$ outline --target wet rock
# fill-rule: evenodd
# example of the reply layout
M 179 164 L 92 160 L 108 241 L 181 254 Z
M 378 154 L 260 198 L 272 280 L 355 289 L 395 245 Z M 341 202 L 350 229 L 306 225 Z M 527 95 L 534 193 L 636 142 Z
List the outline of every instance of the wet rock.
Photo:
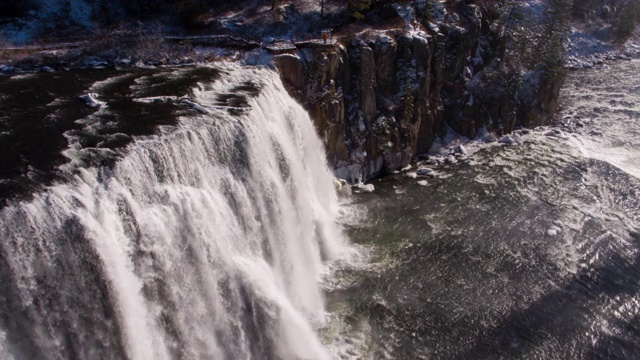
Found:
M 372 306 L 372 310 L 377 313 L 383 314 L 388 313 L 392 313 L 392 312 L 391 308 L 387 305 L 385 301 L 381 300 L 375 302 Z
M 156 60 L 152 59 L 150 60 L 145 61 L 145 65 L 151 66 L 153 67 L 157 67 L 165 64 L 163 60 Z
M 84 60 L 84 65 L 85 67 L 98 68 L 106 67 L 109 63 L 105 61 L 104 60 L 96 58 L 88 58 Z
M 454 150 L 454 153 L 458 154 L 467 155 L 468 153 L 467 149 L 461 144 L 462 145 L 458 145 Z
M 112 149 L 122 147 L 126 145 L 132 141 L 132 139 L 129 135 L 122 133 L 111 134 L 106 136 L 105 139 L 97 144 L 97 147 L 111 148 Z
M 498 141 L 498 139 L 494 134 L 488 133 L 490 134 L 485 135 L 482 139 L 483 142 L 488 143 L 492 143 Z
M 402 168 L 401 171 L 404 172 L 408 171 L 412 169 L 412 166 L 413 165 L 409 164 L 408 165 Z
M 553 129 L 545 133 L 545 136 L 550 137 L 563 137 L 564 135 L 562 131 L 557 129 Z
M 118 66 L 131 66 L 132 64 L 132 60 L 130 59 L 118 59 L 113 63 Z
M 433 169 L 429 168 L 421 168 L 416 171 L 417 176 L 418 175 L 432 175 L 436 172 Z
M 517 144 L 517 141 L 512 137 L 508 135 L 506 135 L 499 139 L 501 140 L 497 141 L 502 144 L 512 145 Z
M 48 66 L 44 66 L 40 68 L 40 72 L 51 73 L 55 72 L 56 71 L 52 68 Z
M 352 187 L 354 192 L 357 193 L 370 193 L 376 190 L 373 184 L 369 184 L 359 183 L 357 184 Z
M 98 95 L 99 94 L 93 93 L 89 93 L 78 97 L 88 106 L 94 108 L 98 108 L 104 105 L 105 105 L 105 103 L 97 99 Z
M 352 195 L 352 188 L 348 183 L 346 180 L 342 179 L 334 178 L 333 183 L 334 183 L 334 187 L 339 197 L 348 197 Z
M 274 61 L 280 72 L 284 85 L 292 87 L 296 91 L 302 90 L 305 84 L 302 62 L 299 57 L 293 55 L 285 54 L 284 55 L 280 55 L 274 58 Z
M 187 105 L 194 110 L 198 111 L 199 113 L 206 114 L 210 114 L 210 112 L 208 109 L 197 103 L 185 98 L 184 98 L 180 100 L 180 103 Z

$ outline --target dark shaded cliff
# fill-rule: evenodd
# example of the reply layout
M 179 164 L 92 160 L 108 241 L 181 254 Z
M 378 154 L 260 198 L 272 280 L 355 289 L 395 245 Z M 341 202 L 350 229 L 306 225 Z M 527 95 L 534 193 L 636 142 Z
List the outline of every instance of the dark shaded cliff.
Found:
M 368 30 L 339 38 L 335 46 L 298 49 L 291 53 L 276 56 L 275 62 L 290 93 L 308 109 L 326 146 L 330 164 L 335 167 L 337 176 L 354 181 L 365 179 L 406 166 L 417 154 L 427 152 L 437 136 L 449 128 L 472 139 L 485 130 L 505 134 L 517 126 L 533 126 L 545 123 L 555 111 L 563 74 L 540 66 L 527 71 L 508 60 L 504 28 L 497 13 L 476 5 L 466 5 L 451 9 L 442 16 L 442 21 L 427 22 L 423 25 L 413 21 L 402 30 Z

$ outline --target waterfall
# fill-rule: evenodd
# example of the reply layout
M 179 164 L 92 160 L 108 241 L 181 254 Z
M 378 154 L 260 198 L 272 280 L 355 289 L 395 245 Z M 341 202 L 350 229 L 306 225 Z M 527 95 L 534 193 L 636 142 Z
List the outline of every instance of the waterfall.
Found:
M 113 167 L 80 169 L 71 181 L 49 187 L 29 200 L 8 205 L 0 213 L 0 354 L 19 359 L 318 359 L 329 358 L 314 330 L 324 322 L 325 312 L 320 281 L 326 271 L 326 263 L 345 254 L 345 242 L 336 221 L 338 203 L 323 148 L 307 113 L 286 93 L 277 75 L 270 70 L 251 68 L 229 68 L 221 79 L 194 90 L 195 101 L 211 111 L 182 117 L 178 127 L 167 134 L 136 139 Z M 236 91 L 248 82 L 258 83 L 259 94 L 248 98 L 248 109 L 232 115 L 227 109 L 214 106 L 217 94 Z

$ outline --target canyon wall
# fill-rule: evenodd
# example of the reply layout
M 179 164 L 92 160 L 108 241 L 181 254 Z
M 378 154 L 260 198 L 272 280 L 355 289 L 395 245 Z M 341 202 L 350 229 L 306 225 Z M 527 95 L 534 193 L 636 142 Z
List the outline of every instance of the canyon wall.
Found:
M 459 11 L 447 14 L 442 21 L 420 24 L 413 22 L 403 29 L 369 30 L 339 38 L 333 46 L 300 47 L 290 53 L 277 55 L 274 60 L 288 91 L 309 111 L 327 150 L 329 163 L 336 169 L 336 175 L 351 181 L 365 180 L 382 173 L 392 171 L 407 165 L 416 155 L 427 152 L 438 135 L 451 129 L 470 138 L 475 138 L 485 130 L 500 134 L 510 132 L 517 126 L 533 126 L 544 123 L 555 111 L 562 75 L 540 69 L 525 70 L 508 62 L 500 21 L 476 5 L 468 5 Z

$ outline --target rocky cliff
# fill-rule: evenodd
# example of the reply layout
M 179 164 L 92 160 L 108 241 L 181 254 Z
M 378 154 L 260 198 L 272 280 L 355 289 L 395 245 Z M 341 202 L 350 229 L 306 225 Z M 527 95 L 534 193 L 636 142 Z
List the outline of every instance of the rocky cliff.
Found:
M 500 18 L 494 13 L 475 5 L 467 5 L 454 9 L 442 9 L 439 19 L 421 23 L 411 20 L 403 30 L 368 30 L 340 37 L 335 46 L 304 48 L 276 56 L 275 61 L 288 91 L 308 109 L 326 146 L 330 164 L 335 166 L 337 176 L 353 181 L 364 180 L 405 166 L 417 155 L 428 151 L 437 136 L 451 129 L 472 139 L 485 130 L 504 134 L 519 125 L 528 126 L 544 123 L 555 110 L 562 75 L 540 69 L 526 70 L 508 63 Z

